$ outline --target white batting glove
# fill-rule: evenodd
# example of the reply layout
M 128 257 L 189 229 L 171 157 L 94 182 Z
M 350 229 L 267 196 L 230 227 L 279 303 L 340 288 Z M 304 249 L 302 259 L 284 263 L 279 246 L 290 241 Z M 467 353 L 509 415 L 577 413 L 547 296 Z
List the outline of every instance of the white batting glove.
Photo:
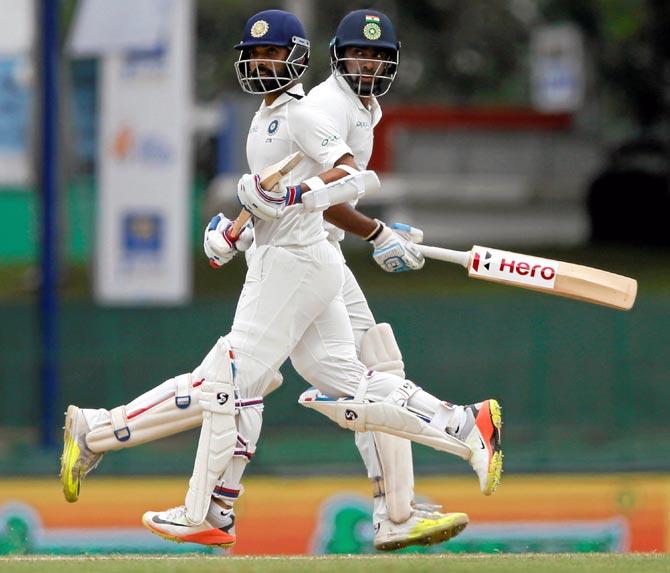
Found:
M 249 226 L 245 226 L 237 239 L 234 239 L 229 235 L 232 228 L 233 222 L 225 217 L 222 213 L 213 217 L 205 229 L 204 238 L 204 251 L 210 262 L 210 266 L 214 268 L 219 268 L 231 260 L 238 251 L 245 251 L 250 247 L 253 241 L 253 232 Z
M 238 182 L 237 196 L 242 206 L 253 215 L 264 221 L 269 221 L 279 218 L 285 209 L 285 204 L 286 188 L 278 184 L 274 186 L 272 190 L 267 191 L 262 188 L 260 184 L 260 177 L 256 174 L 244 174 Z
M 423 242 L 424 234 L 422 230 L 418 228 L 402 223 L 393 223 L 389 226 L 393 231 L 405 239 L 411 242 L 416 244 L 420 244 Z
M 424 265 L 425 261 L 423 256 L 413 244 L 398 233 L 385 225 L 381 221 L 377 221 L 380 226 L 366 239 L 374 245 L 373 258 L 380 267 L 387 272 L 402 272 L 421 269 Z

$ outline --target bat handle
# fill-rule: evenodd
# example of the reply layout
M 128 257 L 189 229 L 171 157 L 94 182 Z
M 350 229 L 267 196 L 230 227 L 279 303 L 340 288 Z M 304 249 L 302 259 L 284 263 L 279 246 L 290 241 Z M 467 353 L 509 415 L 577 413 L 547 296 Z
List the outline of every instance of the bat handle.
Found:
M 248 211 L 243 209 L 238 216 L 234 222 L 229 233 L 230 239 L 236 240 L 239 236 L 244 226 L 247 222 L 250 219 L 251 215 Z
M 458 251 L 437 247 L 419 244 L 416 244 L 415 247 L 427 258 L 459 264 L 467 269 L 470 261 L 470 251 Z

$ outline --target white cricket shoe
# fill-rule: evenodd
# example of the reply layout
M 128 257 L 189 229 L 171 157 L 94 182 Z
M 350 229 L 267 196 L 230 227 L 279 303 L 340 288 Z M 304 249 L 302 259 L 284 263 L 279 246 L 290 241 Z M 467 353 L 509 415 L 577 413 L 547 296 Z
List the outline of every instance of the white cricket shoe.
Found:
M 70 404 L 65 415 L 63 452 L 61 458 L 60 477 L 65 498 L 68 502 L 76 502 L 79 496 L 82 479 L 96 467 L 101 461 L 103 454 L 92 452 L 86 445 L 85 437 L 90 428 L 82 409 Z
M 503 455 L 501 447 L 502 409 L 496 399 L 489 399 L 482 402 L 465 406 L 466 420 L 455 436 L 465 442 L 473 450 L 469 462 L 478 476 L 481 490 L 484 495 L 490 495 L 495 492 L 500 483 L 503 469 Z
M 161 512 L 145 512 L 142 518 L 142 523 L 154 534 L 177 543 L 188 542 L 225 548 L 231 547 L 236 542 L 235 529 L 235 516 L 233 512 L 229 512 L 229 522 L 221 527 L 217 527 L 206 520 L 199 525 L 195 525 L 187 518 L 185 506 L 180 506 Z
M 444 514 L 437 511 L 428 511 L 415 508 L 407 521 L 397 524 L 388 519 L 381 520 L 375 527 L 374 547 L 378 550 L 389 551 L 399 549 L 411 545 L 431 545 L 446 541 L 458 535 L 469 524 L 469 517 L 464 513 L 448 513 Z

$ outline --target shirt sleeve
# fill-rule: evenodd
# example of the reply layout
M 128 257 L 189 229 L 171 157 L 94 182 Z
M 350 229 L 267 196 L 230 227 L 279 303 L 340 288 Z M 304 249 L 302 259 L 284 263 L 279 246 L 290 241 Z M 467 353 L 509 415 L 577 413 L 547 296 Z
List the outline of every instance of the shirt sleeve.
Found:
M 339 158 L 346 154 L 354 154 L 345 141 L 344 136 L 334 120 L 330 115 L 306 102 L 297 102 L 292 107 L 289 118 L 289 127 L 291 136 L 303 153 L 321 165 L 323 170 L 331 169 Z

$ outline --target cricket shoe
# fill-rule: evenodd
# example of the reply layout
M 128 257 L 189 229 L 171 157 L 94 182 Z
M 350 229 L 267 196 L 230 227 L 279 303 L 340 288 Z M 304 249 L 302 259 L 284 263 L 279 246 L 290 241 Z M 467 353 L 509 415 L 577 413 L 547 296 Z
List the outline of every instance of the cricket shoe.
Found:
M 90 428 L 82 409 L 70 404 L 65 414 L 63 453 L 61 457 L 60 477 L 65 498 L 68 502 L 76 502 L 79 497 L 81 480 L 99 464 L 104 454 L 92 452 L 87 446 L 85 438 Z
M 466 513 L 448 513 L 444 514 L 436 511 L 426 511 L 418 509 L 414 509 L 409 519 L 402 523 L 397 524 L 388 519 L 384 519 L 375 525 L 374 547 L 378 550 L 389 551 L 400 549 L 412 545 L 431 545 L 447 541 L 462 532 L 470 521 Z
M 502 409 L 496 399 L 489 399 L 479 403 L 464 406 L 466 419 L 459 431 L 455 435 L 469 446 L 472 452 L 470 463 L 479 478 L 480 488 L 484 495 L 490 495 L 495 492 L 500 483 L 503 469 L 503 455 L 501 447 Z
M 235 531 L 235 514 L 230 510 L 228 517 L 228 523 L 220 527 L 216 527 L 206 520 L 196 526 L 187 518 L 185 506 L 179 506 L 162 512 L 145 512 L 142 518 L 142 523 L 153 533 L 165 539 L 179 543 L 185 542 L 196 543 L 203 545 L 216 546 L 228 548 L 235 544 L 236 540 Z

